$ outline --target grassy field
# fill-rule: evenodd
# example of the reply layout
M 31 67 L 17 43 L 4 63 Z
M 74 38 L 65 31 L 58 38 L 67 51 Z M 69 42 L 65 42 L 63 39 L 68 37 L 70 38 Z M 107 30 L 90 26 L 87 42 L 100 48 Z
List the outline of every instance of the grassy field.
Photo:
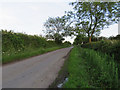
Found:
M 68 75 L 69 81 L 64 84 L 63 88 L 116 88 L 120 87 L 119 82 L 120 84 L 120 80 L 118 78 L 118 69 L 116 64 L 113 60 L 113 57 L 108 56 L 108 55 L 97 52 L 93 50 L 88 49 L 84 49 L 80 47 L 74 47 L 70 55 L 68 65 L 68 69 L 69 77 Z

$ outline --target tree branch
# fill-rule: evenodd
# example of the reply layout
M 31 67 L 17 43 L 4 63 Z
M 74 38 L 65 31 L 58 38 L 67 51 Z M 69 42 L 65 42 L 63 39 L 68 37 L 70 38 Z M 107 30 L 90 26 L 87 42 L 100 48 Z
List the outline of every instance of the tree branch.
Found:
M 96 26 L 97 26 L 97 22 L 98 20 L 96 16 L 95 19 L 95 24 L 93 29 L 92 30 L 91 36 L 94 34 Z

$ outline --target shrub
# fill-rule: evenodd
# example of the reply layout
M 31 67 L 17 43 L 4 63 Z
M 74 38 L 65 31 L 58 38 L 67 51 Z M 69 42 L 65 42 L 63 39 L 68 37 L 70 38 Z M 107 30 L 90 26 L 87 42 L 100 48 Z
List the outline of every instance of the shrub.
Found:
M 6 52 L 12 53 L 20 51 L 23 51 L 27 49 L 25 48 L 34 48 L 32 49 L 41 48 L 45 48 L 54 47 L 58 45 L 53 41 L 47 41 L 44 37 L 35 35 L 33 36 L 34 35 L 29 35 L 21 33 L 15 33 L 12 31 L 2 30 L 2 42 L 3 40 L 2 45 L 2 51 L 6 53 L 8 53 Z
M 93 49 L 97 51 L 98 51 L 109 54 L 110 56 L 114 55 L 114 60 L 118 61 L 119 63 L 120 61 L 120 51 L 119 53 L 120 49 L 120 40 L 101 40 L 103 41 L 93 42 L 91 44 L 89 43 L 81 45 L 82 47 L 87 48 Z

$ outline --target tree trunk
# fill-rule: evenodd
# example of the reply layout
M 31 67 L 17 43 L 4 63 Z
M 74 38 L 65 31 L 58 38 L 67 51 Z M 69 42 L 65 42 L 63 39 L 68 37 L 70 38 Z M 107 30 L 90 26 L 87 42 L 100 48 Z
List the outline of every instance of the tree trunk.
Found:
M 92 37 L 90 35 L 89 39 L 89 43 L 91 43 L 91 39 Z

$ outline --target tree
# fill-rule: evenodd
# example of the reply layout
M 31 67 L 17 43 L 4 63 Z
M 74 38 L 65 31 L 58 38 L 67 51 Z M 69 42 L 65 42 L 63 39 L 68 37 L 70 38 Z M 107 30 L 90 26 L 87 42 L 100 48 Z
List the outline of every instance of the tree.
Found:
M 118 3 L 114 2 L 74 2 L 70 3 L 73 7 L 74 10 L 73 11 L 69 11 L 67 15 L 71 17 L 73 20 L 73 17 L 76 21 L 76 25 L 75 23 L 76 27 L 80 28 L 77 30 L 83 30 L 83 32 L 85 32 L 89 38 L 89 43 L 91 43 L 91 39 L 94 34 L 99 34 L 101 29 L 105 28 L 114 23 L 117 23 L 118 21 Z
M 78 34 L 74 40 L 74 44 L 78 45 L 83 43 L 84 39 L 84 35 L 80 34 L 79 35 Z
M 68 46 L 72 45 L 71 44 L 71 42 L 67 41 L 65 41 L 64 44 Z
M 113 37 L 115 36 L 110 36 L 109 39 L 112 40 L 120 40 L 120 35 L 116 35 L 118 36 Z
M 81 44 L 88 43 L 88 37 L 87 37 L 83 34 L 78 34 L 74 40 L 74 44 L 77 45 Z
M 51 39 L 55 40 L 55 42 L 59 43 L 63 43 L 61 42 L 65 39 L 63 37 L 68 35 L 69 34 L 67 30 L 68 30 L 69 27 L 70 29 L 69 25 L 66 20 L 68 20 L 64 18 L 64 15 L 63 17 L 59 18 L 61 17 L 50 18 L 52 17 L 48 18 L 48 19 L 45 23 L 44 25 L 46 29 L 46 35 L 47 33 L 46 37 L 49 39 Z
M 118 35 L 113 39 L 120 40 L 120 35 Z

